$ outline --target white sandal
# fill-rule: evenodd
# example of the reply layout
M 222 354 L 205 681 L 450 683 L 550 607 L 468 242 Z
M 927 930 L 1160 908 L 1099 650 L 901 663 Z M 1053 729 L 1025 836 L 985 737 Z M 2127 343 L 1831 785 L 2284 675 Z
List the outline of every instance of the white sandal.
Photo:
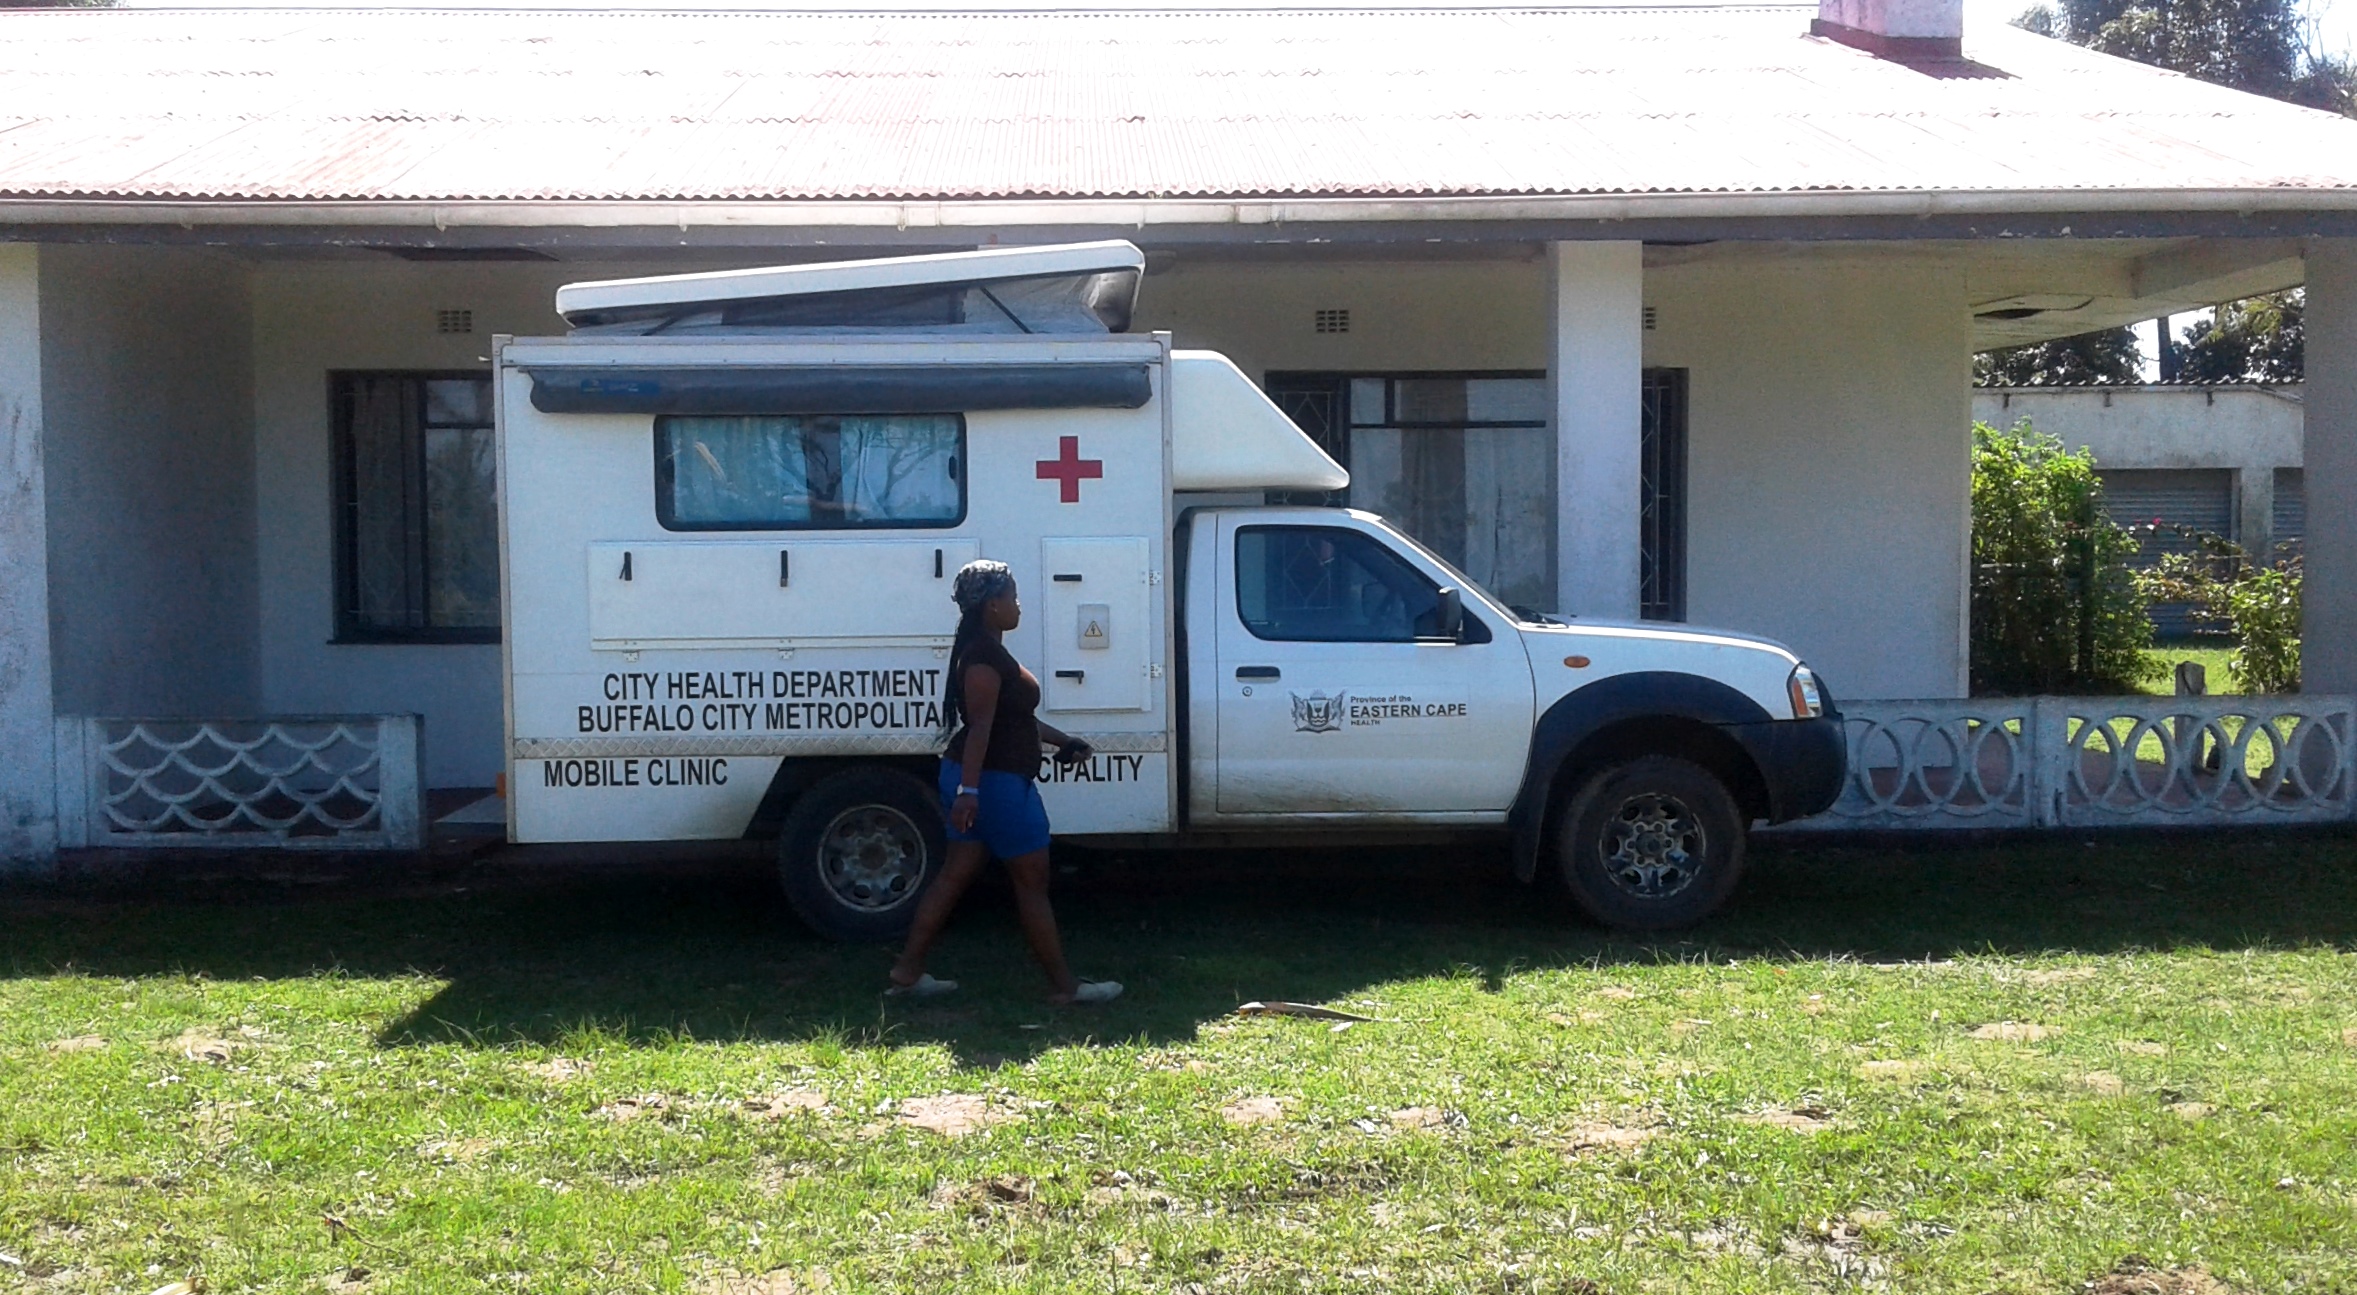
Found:
M 1079 981 L 1069 1003 L 1073 1005 L 1096 1005 L 1109 1002 L 1119 997 L 1124 990 L 1120 982 L 1108 981 Z
M 955 991 L 959 986 L 957 981 L 937 978 L 928 973 L 921 973 L 917 980 L 907 985 L 889 984 L 885 992 L 890 997 L 932 998 Z

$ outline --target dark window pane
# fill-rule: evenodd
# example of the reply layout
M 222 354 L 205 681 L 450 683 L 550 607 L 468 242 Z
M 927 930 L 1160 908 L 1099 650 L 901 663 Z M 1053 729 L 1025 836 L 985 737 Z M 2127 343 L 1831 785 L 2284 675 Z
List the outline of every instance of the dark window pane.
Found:
M 1438 633 L 1438 591 L 1434 584 L 1371 536 L 1350 529 L 1320 527 L 1249 527 L 1238 531 L 1236 560 L 1239 618 L 1256 637 L 1272 640 L 1347 642 L 1408 642 Z
M 963 420 L 958 415 L 665 416 L 656 420 L 658 518 L 666 528 L 684 530 L 752 530 L 954 526 L 964 518 L 964 484 L 956 468 L 963 446 Z
M 433 426 L 489 426 L 492 421 L 489 414 L 489 381 L 470 379 L 429 379 L 424 382 L 424 422 Z
M 428 430 L 425 434 L 426 473 L 427 607 L 432 625 L 439 627 L 496 628 L 499 623 L 498 547 L 492 431 L 481 428 Z
M 497 637 L 499 596 L 494 456 L 489 377 L 379 373 L 337 374 L 340 602 L 337 635 L 355 640 L 486 640 Z

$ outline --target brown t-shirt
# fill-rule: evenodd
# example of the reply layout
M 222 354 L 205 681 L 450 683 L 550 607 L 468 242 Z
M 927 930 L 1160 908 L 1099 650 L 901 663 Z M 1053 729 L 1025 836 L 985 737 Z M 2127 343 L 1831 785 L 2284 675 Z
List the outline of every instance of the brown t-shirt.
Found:
M 1041 757 L 1041 741 L 1035 712 L 1042 695 L 1036 678 L 1013 658 L 1000 643 L 984 641 L 970 645 L 952 686 L 964 688 L 964 671 L 975 665 L 990 667 L 1000 675 L 1001 681 L 983 762 L 984 770 L 1013 773 L 1026 779 L 1036 779 Z M 945 750 L 944 758 L 954 763 L 963 763 L 968 727 L 962 724 Z M 969 771 L 962 771 L 970 786 L 977 775 Z

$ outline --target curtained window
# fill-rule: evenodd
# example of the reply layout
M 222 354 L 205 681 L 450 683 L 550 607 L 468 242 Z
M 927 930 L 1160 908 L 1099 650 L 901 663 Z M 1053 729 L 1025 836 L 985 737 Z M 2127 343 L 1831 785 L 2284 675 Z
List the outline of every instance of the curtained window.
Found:
M 964 520 L 965 498 L 959 467 L 964 435 L 963 417 L 953 414 L 865 415 L 662 416 L 655 420 L 657 514 L 661 525 L 670 530 L 776 530 L 952 527 Z
M 490 377 L 481 373 L 339 373 L 332 374 L 337 518 L 337 640 L 343 642 L 496 642 L 499 634 L 499 566 Z

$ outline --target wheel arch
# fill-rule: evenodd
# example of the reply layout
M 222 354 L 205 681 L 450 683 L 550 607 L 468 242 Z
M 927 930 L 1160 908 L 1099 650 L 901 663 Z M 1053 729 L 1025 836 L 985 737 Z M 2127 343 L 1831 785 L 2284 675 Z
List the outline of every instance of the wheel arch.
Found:
M 1508 817 L 1516 878 L 1526 882 L 1534 878 L 1551 819 L 1573 786 L 1595 768 L 1640 755 L 1660 754 L 1693 760 L 1721 779 L 1750 818 L 1769 817 L 1770 799 L 1764 775 L 1747 751 L 1720 726 L 1766 722 L 1772 718 L 1757 702 L 1723 682 L 1683 672 L 1651 671 L 1613 676 L 1573 691 L 1552 704 L 1534 727 L 1524 778 Z
M 807 790 L 834 774 L 859 768 L 881 768 L 906 773 L 930 787 L 937 776 L 939 757 L 927 755 L 892 755 L 860 756 L 830 756 L 789 757 L 781 761 L 741 837 L 746 840 L 777 840 L 788 813 Z

